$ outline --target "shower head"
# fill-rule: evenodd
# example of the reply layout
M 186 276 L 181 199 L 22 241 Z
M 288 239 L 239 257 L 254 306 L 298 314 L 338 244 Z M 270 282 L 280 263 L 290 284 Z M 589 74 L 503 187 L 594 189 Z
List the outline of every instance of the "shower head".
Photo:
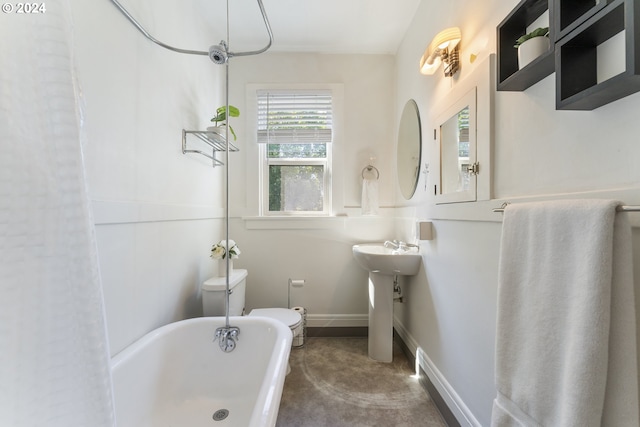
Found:
M 225 64 L 228 58 L 227 47 L 225 42 L 221 41 L 219 45 L 214 45 L 209 48 L 209 56 L 212 61 L 216 64 Z

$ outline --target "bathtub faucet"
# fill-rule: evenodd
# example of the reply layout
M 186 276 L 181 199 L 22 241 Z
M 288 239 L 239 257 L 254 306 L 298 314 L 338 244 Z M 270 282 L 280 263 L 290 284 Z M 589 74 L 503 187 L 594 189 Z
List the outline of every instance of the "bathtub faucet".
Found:
M 221 349 L 225 352 L 229 352 L 233 351 L 236 345 L 236 341 L 240 339 L 238 337 L 241 330 L 237 327 L 228 326 L 230 327 L 221 327 L 217 328 L 215 333 L 214 342 L 217 340 Z

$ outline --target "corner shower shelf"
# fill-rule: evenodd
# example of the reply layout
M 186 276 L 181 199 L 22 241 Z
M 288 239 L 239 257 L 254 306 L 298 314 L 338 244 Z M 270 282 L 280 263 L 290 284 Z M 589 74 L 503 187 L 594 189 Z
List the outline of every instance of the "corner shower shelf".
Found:
M 195 153 L 200 154 L 212 160 L 212 167 L 225 165 L 222 161 L 216 158 L 216 152 L 226 152 L 227 148 L 227 142 L 224 137 L 214 132 L 195 130 L 188 130 L 182 129 L 182 150 L 183 154 L 190 153 Z M 196 149 L 187 149 L 188 135 L 192 135 L 208 146 L 207 151 Z M 229 143 L 228 148 L 230 152 L 235 152 L 240 151 L 238 147 L 231 143 Z M 210 148 L 211 154 L 207 153 Z

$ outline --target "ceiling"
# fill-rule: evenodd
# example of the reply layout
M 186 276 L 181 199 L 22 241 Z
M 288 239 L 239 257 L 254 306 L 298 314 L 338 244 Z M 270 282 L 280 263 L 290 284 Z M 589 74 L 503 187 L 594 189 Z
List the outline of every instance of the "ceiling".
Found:
M 262 0 L 274 35 L 274 42 L 270 51 L 277 52 L 356 53 L 373 54 L 395 54 L 412 20 L 421 0 Z M 260 13 L 257 0 L 229 0 L 230 46 L 232 51 L 260 48 L 265 45 L 268 38 Z M 220 13 L 220 6 L 218 1 L 216 20 L 210 24 L 226 28 L 225 13 Z

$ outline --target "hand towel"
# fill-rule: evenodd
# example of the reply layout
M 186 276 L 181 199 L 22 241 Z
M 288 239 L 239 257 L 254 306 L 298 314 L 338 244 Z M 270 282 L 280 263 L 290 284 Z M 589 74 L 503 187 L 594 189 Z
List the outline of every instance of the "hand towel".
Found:
M 378 183 L 377 179 L 364 178 L 362 186 L 362 215 L 377 215 L 379 206 Z
M 617 202 L 602 200 L 574 200 L 509 205 L 505 210 L 500 256 L 496 342 L 496 378 L 497 396 L 493 404 L 492 427 L 518 426 L 638 426 L 638 405 L 635 318 L 631 256 L 630 227 L 625 213 L 616 213 Z

